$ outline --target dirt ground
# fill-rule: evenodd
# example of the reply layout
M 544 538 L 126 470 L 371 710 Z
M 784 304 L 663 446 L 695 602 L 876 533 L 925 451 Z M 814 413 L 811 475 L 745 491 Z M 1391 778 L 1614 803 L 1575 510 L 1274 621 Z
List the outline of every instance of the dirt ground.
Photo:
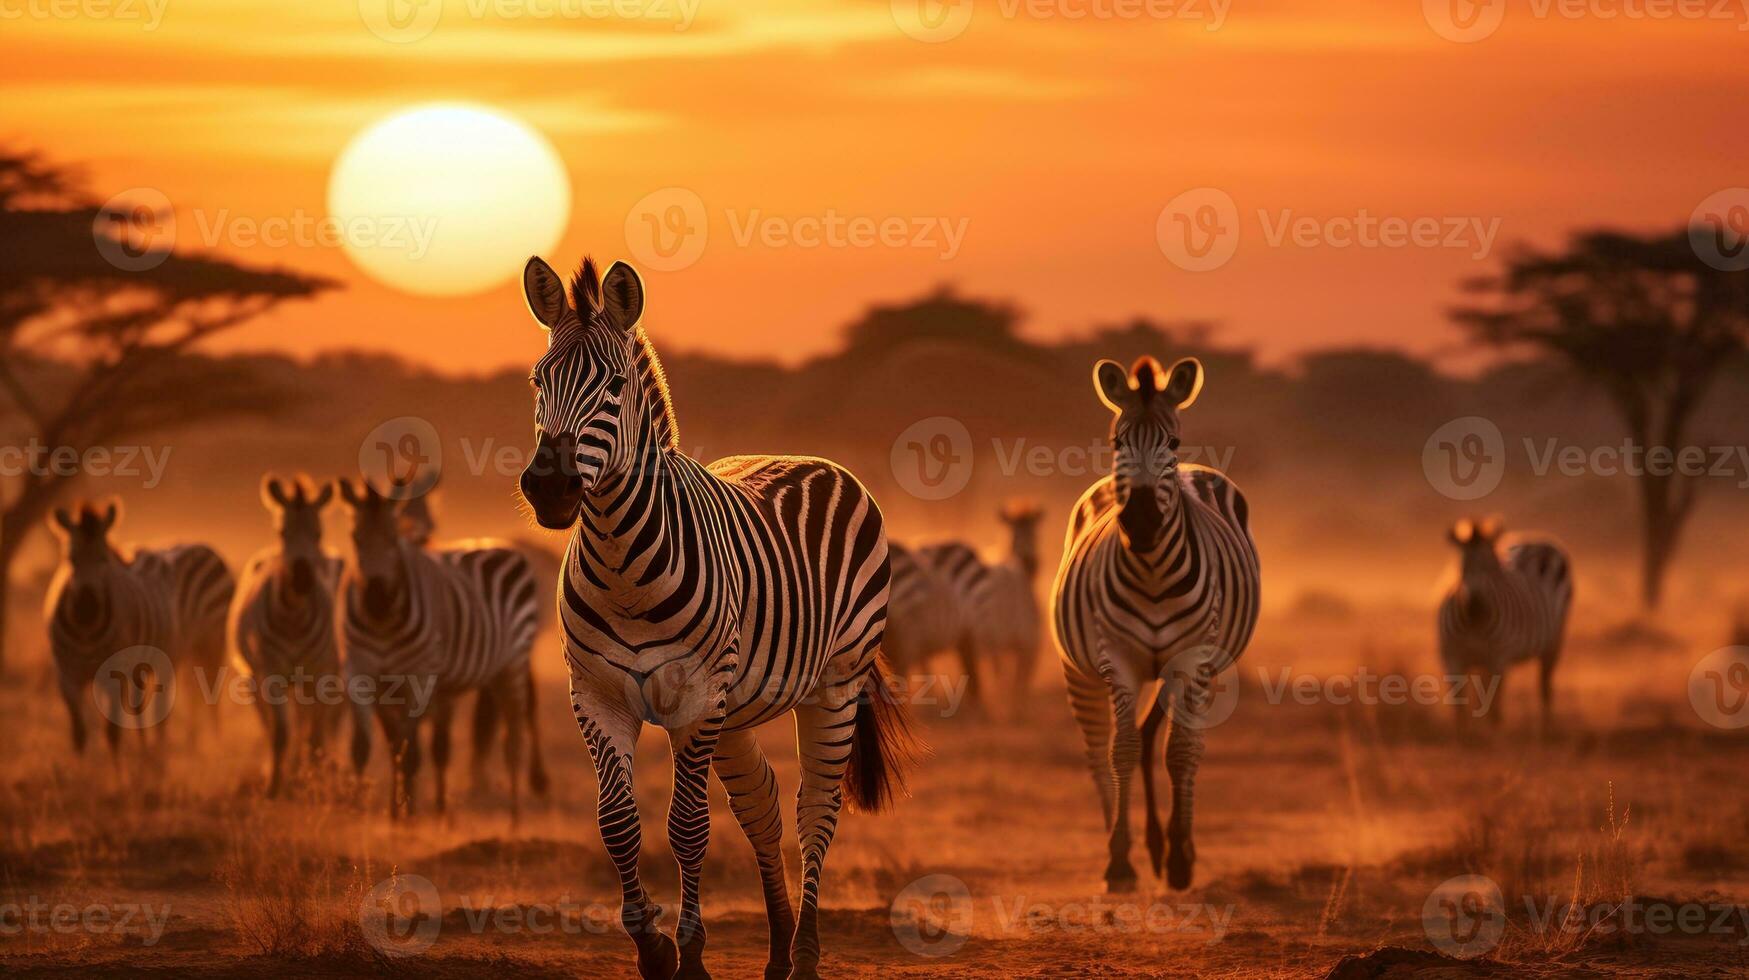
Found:
M 1042 661 L 1033 692 L 998 715 L 949 706 L 917 685 L 916 725 L 931 748 L 894 813 L 844 817 L 828 862 L 822 928 L 825 976 L 1108 977 L 1749 976 L 1748 736 L 1704 723 L 1688 702 L 1688 679 L 1705 643 L 1661 651 L 1576 636 L 1560 676 L 1557 731 L 1539 740 L 1530 673 L 1514 674 L 1504 694 L 1505 728 L 1455 740 L 1449 705 L 1344 703 L 1357 669 L 1413 677 L 1433 670 L 1420 613 L 1384 610 L 1269 620 L 1243 661 L 1233 717 L 1210 730 L 1196 801 L 1196 884 L 1175 894 L 1149 873 L 1137 802 L 1134 858 L 1143 883 L 1136 895 L 1104 895 L 1105 836 L 1095 794 L 1052 662 Z M 223 731 L 194 728 L 173 712 L 167 749 L 134 737 L 114 765 L 100 741 L 75 760 L 48 670 L 26 664 L 0 687 L 9 748 L 0 767 L 0 973 L 23 976 L 633 976 L 631 944 L 617 929 L 618 886 L 594 825 L 594 781 L 555 672 L 541 681 L 541 727 L 554 785 L 512 828 L 502 784 L 470 788 L 465 737 L 451 771 L 456 800 L 448 815 L 387 821 L 381 746 L 366 784 L 327 769 L 307 773 L 284 799 L 266 800 L 262 730 L 247 705 L 223 704 Z M 752 854 L 713 784 L 716 818 L 704 885 L 708 966 L 719 979 L 762 975 L 766 933 Z M 662 824 L 669 787 L 665 742 L 651 732 L 639 750 L 647 883 L 672 912 L 679 891 Z M 774 725 L 765 736 L 787 793 L 797 778 L 789 731 Z M 383 907 L 410 913 L 384 926 Z

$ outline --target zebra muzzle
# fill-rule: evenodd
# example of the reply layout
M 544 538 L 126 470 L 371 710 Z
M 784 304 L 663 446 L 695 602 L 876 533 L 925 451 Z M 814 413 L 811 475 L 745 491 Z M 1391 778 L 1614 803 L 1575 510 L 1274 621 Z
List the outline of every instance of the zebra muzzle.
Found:
M 520 477 L 519 485 L 523 496 L 533 508 L 537 521 L 544 527 L 551 529 L 567 529 L 573 524 L 580 509 L 585 488 L 577 457 L 577 441 L 569 432 L 551 436 L 543 430 L 539 434 L 537 447 Z

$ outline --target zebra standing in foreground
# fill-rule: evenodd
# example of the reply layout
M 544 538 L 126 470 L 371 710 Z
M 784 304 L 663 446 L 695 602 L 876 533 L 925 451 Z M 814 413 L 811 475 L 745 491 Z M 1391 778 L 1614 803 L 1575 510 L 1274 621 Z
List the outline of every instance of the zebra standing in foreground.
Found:
M 138 688 L 142 697 L 158 684 L 157 697 L 175 695 L 187 705 L 197 701 L 200 688 L 194 675 L 202 671 L 216 683 L 225 655 L 225 619 L 235 586 L 230 571 L 214 550 L 198 543 L 159 549 L 138 548 L 126 555 L 110 543 L 109 535 L 119 519 L 119 505 L 112 500 L 101 512 L 87 503 L 79 506 L 75 515 L 62 507 L 54 512 L 51 528 L 63 542 L 63 560 L 48 590 L 45 608 L 51 651 L 58 670 L 60 690 L 69 712 L 75 751 L 82 752 L 87 738 L 82 693 L 95 682 L 113 698 L 135 696 L 119 689 L 124 683 Z M 140 666 L 154 675 L 150 681 L 137 671 L 126 678 L 99 678 L 96 673 L 111 656 L 136 647 L 149 647 L 163 655 L 175 677 L 158 677 L 155 668 Z M 117 751 L 121 727 L 113 719 L 104 729 L 112 755 Z M 124 709 L 111 701 L 111 712 Z
M 1441 661 L 1448 676 L 1468 676 L 1502 685 L 1509 666 L 1529 660 L 1538 662 L 1542 730 L 1547 735 L 1552 710 L 1552 677 L 1560 653 L 1573 591 L 1570 561 L 1563 547 L 1551 541 L 1519 538 L 1500 548 L 1502 525 L 1497 517 L 1481 521 L 1459 520 L 1448 535 L 1461 552 L 1456 580 L 1440 604 L 1437 623 Z M 1503 715 L 1498 687 L 1491 708 L 1493 726 L 1498 729 Z M 1456 705 L 1458 730 L 1468 727 L 1470 705 Z
M 505 746 L 513 821 L 520 813 L 519 779 L 525 729 L 531 743 L 531 782 L 542 782 L 540 757 L 529 671 L 538 618 L 538 593 L 526 558 L 513 549 L 477 543 L 441 549 L 423 549 L 404 535 L 400 505 L 366 481 L 362 490 L 342 479 L 341 495 L 353 512 L 352 552 L 342 576 L 340 640 L 349 687 L 358 678 L 369 678 L 376 716 L 397 768 L 391 800 L 391 816 L 413 811 L 414 781 L 422 759 L 417 730 L 427 711 L 433 716 L 432 748 L 438 812 L 445 810 L 450 718 L 457 694 L 489 687 L 496 707 L 509 719 Z M 368 737 L 361 748 L 355 738 L 353 763 L 361 770 L 368 757 Z M 366 705 L 354 706 L 361 727 Z
M 890 668 L 901 675 L 922 669 L 931 657 L 943 651 L 956 648 L 961 634 L 961 611 L 950 581 L 921 555 L 889 540 L 889 557 L 891 572 L 888 621 L 882 647 Z
M 1040 635 L 1040 614 L 1034 587 L 1038 569 L 1037 529 L 1042 512 L 1035 504 L 1016 502 L 1005 506 L 997 515 L 1010 531 L 1009 557 L 991 567 L 975 582 L 971 599 L 971 637 L 977 664 L 990 674 L 998 697 L 1006 701 L 1010 711 L 1017 709 L 1029 687 L 1036 666 Z
M 277 796 L 281 787 L 284 760 L 292 727 L 287 702 L 297 704 L 297 721 L 310 757 L 319 755 L 341 714 L 337 706 L 323 705 L 317 695 L 324 678 L 339 678 L 339 660 L 335 624 L 335 591 L 343 562 L 322 547 L 322 512 L 334 496 L 332 484 L 312 493 L 302 477 L 287 485 L 271 475 L 262 480 L 261 503 L 273 515 L 280 544 L 257 555 L 245 567 L 228 622 L 229 643 L 257 682 L 257 691 L 275 696 L 257 698 L 264 725 L 268 730 L 272 764 L 268 796 Z
M 1143 752 L 1149 853 L 1157 874 L 1162 868 L 1162 845 L 1169 839 L 1164 865 L 1169 886 L 1181 890 L 1191 883 L 1195 857 L 1192 829 L 1194 780 L 1203 750 L 1203 730 L 1213 679 L 1235 663 L 1248 644 L 1256 623 L 1260 591 L 1258 558 L 1248 525 L 1248 504 L 1236 485 L 1216 469 L 1178 463 L 1180 412 L 1195 402 L 1203 383 L 1203 369 L 1195 358 L 1183 358 L 1166 371 L 1152 357 L 1141 357 L 1127 373 L 1118 363 L 1102 359 L 1094 369 L 1095 389 L 1113 417 L 1114 475 L 1090 486 L 1073 509 L 1053 595 L 1054 621 L 1074 716 L 1080 726 L 1109 832 L 1108 890 L 1132 891 L 1137 877 L 1129 858 L 1129 782 Z M 1165 755 L 1173 793 L 1168 833 L 1160 832 L 1153 791 L 1153 741 L 1170 708 L 1172 722 Z M 1140 735 L 1137 729 L 1137 705 L 1145 689 L 1159 686 Z
M 599 830 L 622 883 L 622 923 L 635 945 L 643 978 L 702 977 L 706 932 L 700 916 L 699 879 L 709 835 L 707 776 L 714 766 L 759 863 L 770 928 L 767 978 L 816 977 L 820 953 L 817 917 L 823 865 L 846 797 L 859 810 L 880 810 L 896 789 L 904 714 L 886 693 L 878 655 L 887 613 L 889 569 L 882 517 L 872 498 L 851 474 L 829 461 L 807 457 L 737 456 L 703 465 L 682 453 L 667 387 L 655 350 L 638 324 L 644 305 L 643 285 L 628 264 L 614 263 L 603 281 L 587 258 L 567 290 L 547 263 L 531 257 L 523 277 L 530 310 L 547 332 L 547 349 L 533 367 L 538 447 L 520 482 L 523 494 L 542 527 L 572 531 L 558 598 L 574 711 L 597 768 Z M 646 892 L 637 867 L 643 837 L 633 791 L 633 749 L 646 721 L 667 729 L 675 768 L 667 834 L 682 877 L 676 943 L 661 932 L 661 910 Z M 793 711 L 801 766 L 795 821 L 803 865 L 799 913 L 789 905 L 776 778 L 754 734 L 757 727 Z

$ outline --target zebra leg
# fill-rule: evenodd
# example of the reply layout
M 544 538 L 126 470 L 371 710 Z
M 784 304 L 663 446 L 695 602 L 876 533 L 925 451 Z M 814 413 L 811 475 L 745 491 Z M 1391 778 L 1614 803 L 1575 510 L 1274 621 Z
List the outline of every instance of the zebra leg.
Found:
M 1112 780 L 1116 788 L 1109 838 L 1109 859 L 1105 877 L 1108 892 L 1119 893 L 1131 892 L 1136 888 L 1137 876 L 1129 857 L 1131 846 L 1129 804 L 1130 782 L 1140 757 L 1141 741 L 1136 718 L 1136 704 L 1140 691 L 1134 680 L 1125 675 L 1107 658 L 1101 666 L 1111 697 L 1113 728 L 1109 752 L 1109 763 Z
M 1504 688 L 1507 672 L 1505 668 L 1500 668 L 1488 676 L 1495 681 L 1494 701 L 1490 706 L 1489 715 L 1490 729 L 1493 734 L 1497 735 L 1502 729 L 1504 718 L 1504 707 L 1505 693 Z
M 490 787 L 489 756 L 499 723 L 500 715 L 491 686 L 484 686 L 476 693 L 472 728 L 471 775 L 471 792 L 477 795 L 484 795 Z
M 81 694 L 78 685 L 68 683 L 63 677 L 59 685 L 62 697 L 68 711 L 73 745 L 76 754 L 82 756 L 86 745 L 88 736 Z
M 415 722 L 410 718 L 397 714 L 386 706 L 378 706 L 378 717 L 390 754 L 392 780 L 390 804 L 391 819 L 412 815 L 414 810 L 413 797 L 414 780 L 419 764 L 420 749 Z
M 1168 688 L 1162 684 L 1142 725 L 1141 734 L 1142 751 L 1141 766 L 1146 822 L 1145 838 L 1152 868 L 1156 877 L 1162 873 L 1165 850 L 1165 835 L 1160 821 L 1155 792 L 1155 767 L 1160 758 L 1157 739 L 1166 714 Z
M 289 727 L 284 702 L 263 706 L 263 715 L 269 729 L 271 744 L 271 772 L 268 793 L 269 798 L 276 798 L 281 790 L 285 755 L 289 739 Z
M 791 967 L 790 947 L 795 931 L 795 913 L 790 903 L 782 845 L 783 824 L 778 804 L 778 788 L 774 772 L 751 730 L 722 734 L 712 764 L 728 795 L 732 811 L 754 850 L 759 867 L 768 920 L 770 952 L 764 980 L 785 980 Z
M 847 765 L 853 733 L 857 700 L 854 693 L 842 704 L 805 703 L 795 709 L 796 727 L 802 779 L 797 798 L 796 826 L 803 866 L 799 914 L 791 951 L 792 968 L 789 976 L 794 980 L 817 978 L 820 953 L 817 918 L 820 886 L 826 855 L 834 835 L 843 801 L 842 779 Z
M 1553 695 L 1552 680 L 1558 655 L 1552 652 L 1540 657 L 1539 666 L 1540 728 L 1540 735 L 1545 740 L 1549 738 L 1553 729 L 1552 704 Z
M 709 839 L 708 775 L 723 721 L 723 707 L 720 699 L 714 710 L 697 724 L 670 734 L 674 763 L 673 786 L 668 823 L 669 843 L 680 871 L 682 892 L 681 908 L 676 933 L 679 955 L 679 968 L 675 978 L 710 978 L 701 961 L 707 936 L 700 910 L 699 879 Z
M 638 865 L 642 836 L 633 783 L 633 751 L 642 722 L 623 707 L 584 699 L 573 683 L 573 710 L 592 759 L 598 783 L 598 824 L 603 843 L 619 875 L 622 889 L 621 925 L 636 945 L 639 971 L 642 980 L 670 980 L 678 965 L 677 946 L 659 930 L 663 908 L 651 901 L 640 880 Z
M 1065 676 L 1072 713 L 1084 736 L 1086 759 L 1100 799 L 1105 827 L 1110 830 L 1114 819 L 1114 789 L 1109 761 L 1109 749 L 1111 734 L 1111 715 L 1109 690 L 1103 681 L 1074 670 L 1065 670 Z
M 528 712 L 530 692 L 527 681 L 527 667 L 520 671 L 504 671 L 493 683 L 492 703 L 505 719 L 505 759 L 510 793 L 511 825 L 514 830 L 520 819 L 520 773 L 526 728 L 522 720 Z
M 531 664 L 526 676 L 526 704 L 527 734 L 530 753 L 529 778 L 530 789 L 537 796 L 545 798 L 549 792 L 550 781 L 543 760 L 540 745 L 537 705 L 538 699 L 536 683 Z
M 1185 678 L 1182 687 L 1178 688 L 1172 706 L 1172 718 L 1166 750 L 1166 764 L 1173 791 L 1168 837 L 1169 849 L 1166 860 L 1167 882 L 1171 888 L 1181 890 L 1190 887 L 1195 860 L 1195 850 L 1192 832 L 1195 777 L 1204 751 L 1203 715 L 1211 702 L 1211 676 L 1206 664 L 1192 675 Z M 1161 700 L 1166 698 L 1168 688 L 1163 684 Z
M 435 809 L 438 814 L 446 813 L 447 797 L 447 769 L 451 756 L 451 731 L 454 713 L 453 699 L 447 697 L 438 697 L 431 706 L 432 716 L 431 753 L 434 770 Z

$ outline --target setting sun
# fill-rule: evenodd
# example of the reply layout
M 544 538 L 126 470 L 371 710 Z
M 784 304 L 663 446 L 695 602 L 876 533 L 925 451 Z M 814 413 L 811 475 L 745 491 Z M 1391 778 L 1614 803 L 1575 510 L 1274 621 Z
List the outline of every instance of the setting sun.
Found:
M 553 249 L 565 229 L 570 208 L 570 184 L 558 154 L 546 139 L 520 122 L 488 109 L 457 105 L 430 105 L 402 112 L 369 127 L 350 142 L 336 160 L 329 184 L 329 206 L 348 257 L 373 279 L 406 292 L 442 296 L 475 294 L 513 278 L 529 255 Z

